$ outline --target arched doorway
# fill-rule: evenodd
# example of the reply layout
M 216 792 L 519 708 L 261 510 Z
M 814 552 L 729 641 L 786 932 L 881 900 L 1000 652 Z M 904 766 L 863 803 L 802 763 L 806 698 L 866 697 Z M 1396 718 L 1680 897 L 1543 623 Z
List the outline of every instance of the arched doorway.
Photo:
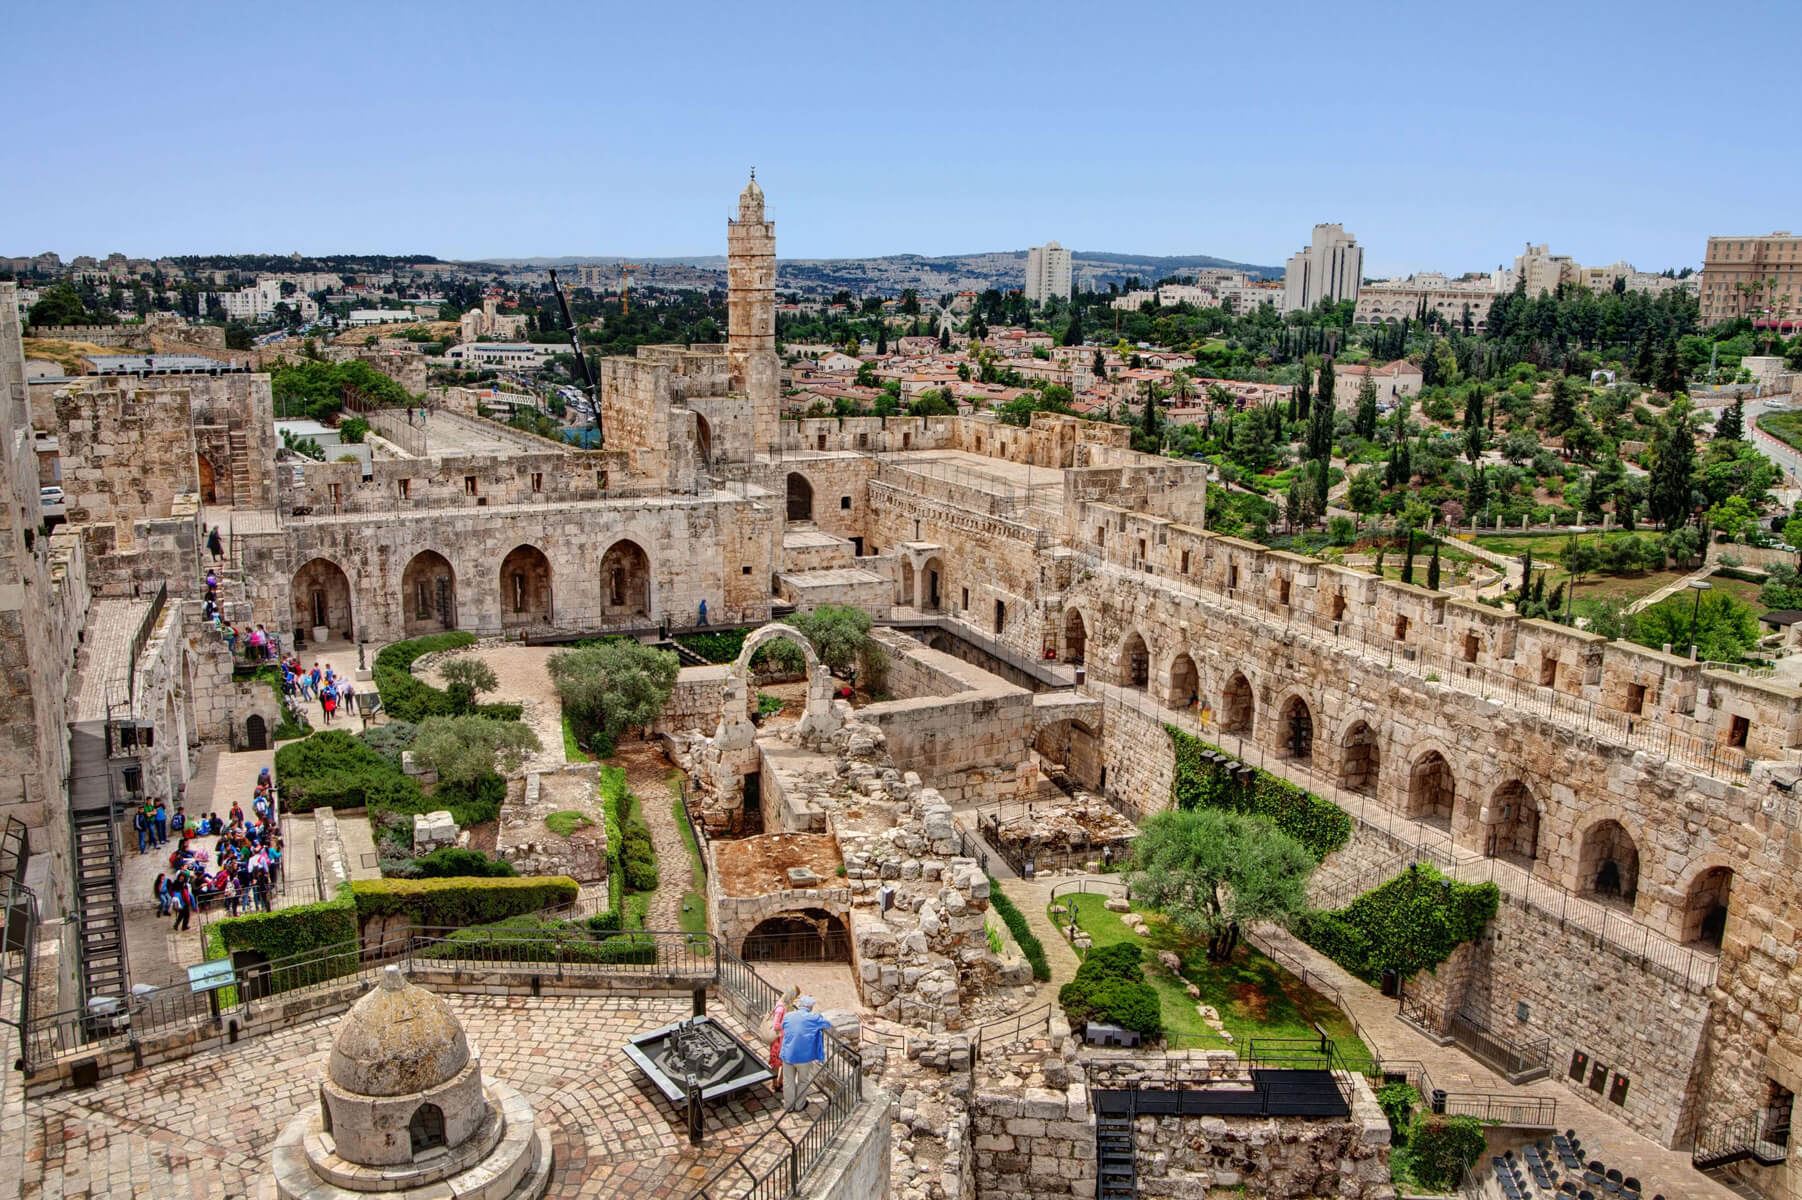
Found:
M 791 522 L 804 522 L 813 520 L 813 487 L 806 477 L 797 472 L 791 472 L 787 477 L 787 520 Z
M 1377 734 L 1367 722 L 1360 720 L 1353 723 L 1343 738 L 1339 785 L 1346 790 L 1366 795 L 1374 795 L 1377 789 L 1380 761 Z
M 1619 899 L 1630 904 L 1636 899 L 1639 856 L 1635 840 L 1618 820 L 1607 819 L 1594 824 L 1585 832 L 1579 854 L 1578 893 L 1606 899 Z
M 637 543 L 629 539 L 622 539 L 611 546 L 602 557 L 601 568 L 602 606 L 604 618 L 614 621 L 636 617 L 648 618 L 651 610 L 650 593 L 650 568 L 647 554 Z
M 696 425 L 697 449 L 700 462 L 703 467 L 710 467 L 712 459 L 712 448 L 711 429 L 707 420 L 703 415 L 695 413 Z
M 424 1101 L 413 1113 L 408 1124 L 408 1132 L 411 1155 L 416 1158 L 423 1152 L 446 1146 L 445 1118 L 442 1109 L 434 1103 Z
M 1119 677 L 1122 686 L 1143 690 L 1148 686 L 1150 656 L 1144 639 L 1136 631 L 1128 635 L 1121 647 L 1118 663 Z
M 296 628 L 304 630 L 308 637 L 316 637 L 315 628 L 325 628 L 328 637 L 353 638 L 352 594 L 348 576 L 336 563 L 324 558 L 315 558 L 304 564 L 291 579 L 292 618 Z
M 544 553 L 534 546 L 527 544 L 515 548 L 504 559 L 500 569 L 501 621 L 503 629 L 518 629 L 550 623 L 552 614 L 552 581 L 550 564 Z
M 1230 678 L 1222 694 L 1220 725 L 1222 731 L 1248 735 L 1253 731 L 1255 718 L 1255 698 L 1247 677 L 1241 672 L 1235 672 Z
M 455 571 L 446 558 L 435 551 L 426 550 L 413 555 L 403 570 L 401 585 L 404 629 L 408 638 L 456 629 Z
M 947 586 L 943 565 L 939 557 L 935 556 L 928 559 L 923 567 L 922 580 L 925 594 L 919 600 L 918 607 L 928 611 L 940 611 L 943 606 L 943 596 Z
M 246 749 L 252 751 L 260 751 L 269 749 L 268 728 L 266 720 L 259 714 L 252 714 L 246 718 L 245 727 Z
M 1310 707 L 1300 695 L 1293 695 L 1285 703 L 1280 712 L 1280 729 L 1282 741 L 1279 751 L 1282 756 L 1311 762 L 1313 746 L 1314 724 Z
M 1102 788 L 1103 764 L 1101 740 L 1093 730 L 1079 720 L 1065 719 L 1049 723 L 1035 735 L 1033 749 L 1046 775 L 1056 781 L 1061 774 L 1074 785 L 1097 792 Z
M 1064 621 L 1064 635 L 1063 662 L 1071 664 L 1083 664 L 1086 647 L 1086 626 L 1081 612 L 1073 608 L 1067 611 Z
M 1715 866 L 1702 871 L 1692 882 L 1685 897 L 1682 937 L 1684 943 L 1718 950 L 1722 946 L 1728 917 L 1733 871 L 1727 867 Z
M 1485 855 L 1516 863 L 1530 870 L 1536 861 L 1539 830 L 1539 811 L 1535 798 L 1525 784 L 1517 779 L 1503 784 L 1492 795 L 1486 814 Z
M 824 961 L 847 962 L 851 960 L 850 939 L 842 918 L 823 909 L 808 908 L 768 917 L 753 927 L 743 940 L 740 955 L 745 961 Z
M 197 454 L 198 489 L 203 504 L 217 504 L 217 477 L 213 463 L 206 454 Z
M 1429 750 L 1418 757 L 1410 769 L 1406 813 L 1409 817 L 1425 821 L 1449 832 L 1453 815 L 1456 795 L 1455 778 L 1448 762 L 1438 750 Z
M 1198 707 L 1200 699 L 1200 684 L 1198 671 L 1192 658 L 1185 652 L 1179 652 L 1172 661 L 1169 673 L 1169 703 L 1173 708 L 1188 709 Z

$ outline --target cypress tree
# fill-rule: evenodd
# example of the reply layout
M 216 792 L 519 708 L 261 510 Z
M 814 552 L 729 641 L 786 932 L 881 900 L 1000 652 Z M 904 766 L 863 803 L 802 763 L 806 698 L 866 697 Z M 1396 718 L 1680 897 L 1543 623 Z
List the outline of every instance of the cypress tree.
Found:
M 1530 601 L 1533 583 L 1533 562 L 1532 553 L 1529 548 L 1522 556 L 1522 579 L 1520 587 L 1515 596 L 1515 609 L 1519 613 L 1525 604 Z
M 1441 569 L 1439 544 L 1435 542 L 1427 573 L 1427 587 L 1432 590 L 1440 590 L 1440 575 Z

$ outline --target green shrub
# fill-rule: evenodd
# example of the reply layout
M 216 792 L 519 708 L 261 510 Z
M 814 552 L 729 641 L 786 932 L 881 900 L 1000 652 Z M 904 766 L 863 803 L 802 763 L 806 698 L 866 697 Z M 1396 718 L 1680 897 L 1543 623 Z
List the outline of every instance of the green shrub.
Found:
M 479 877 L 503 878 L 516 876 L 517 872 L 511 863 L 476 850 L 448 845 L 411 860 L 409 876 L 416 878 Z
M 289 907 L 272 912 L 248 914 L 216 921 L 209 926 L 209 932 L 216 930 L 220 945 L 225 952 L 255 951 L 271 961 L 321 951 L 329 947 L 355 943 L 360 935 L 356 905 L 347 893 L 331 900 Z M 355 958 L 353 954 L 349 968 L 355 970 Z
M 1396 969 L 1404 978 L 1444 962 L 1461 944 L 1478 938 L 1497 911 L 1499 891 L 1493 883 L 1466 884 L 1448 880 L 1431 866 L 1417 864 L 1338 910 L 1310 912 L 1296 927 L 1297 934 L 1345 969 L 1373 984 L 1379 981 L 1383 969 Z
M 723 630 L 677 634 L 675 640 L 713 664 L 727 664 L 735 661 L 742 649 L 749 630 Z
M 1225 752 L 1173 726 L 1165 726 L 1174 749 L 1175 763 L 1171 799 L 1177 808 L 1212 807 L 1264 816 L 1308 849 L 1318 860 L 1348 843 L 1353 829 L 1350 816 L 1332 803 L 1267 772 L 1255 770 L 1249 784 L 1242 783 L 1222 764 L 1208 761 L 1203 755 L 1208 752 Z
M 397 769 L 401 767 L 403 752 L 411 747 L 418 731 L 416 724 L 400 720 L 391 720 L 385 723 L 373 726 L 356 735 L 363 743 L 386 759 Z
M 571 809 L 552 812 L 545 817 L 544 824 L 551 833 L 567 839 L 576 832 L 593 824 L 588 815 L 578 810 Z
M 609 932 L 621 930 L 622 925 L 621 916 L 617 911 L 607 910 L 588 917 L 586 923 L 591 932 Z
M 466 784 L 446 782 L 439 785 L 428 799 L 427 808 L 448 810 L 460 828 L 497 819 L 507 791 L 506 781 L 496 774 L 489 774 Z
M 1148 1037 L 1155 1037 L 1162 1033 L 1161 1005 L 1157 992 L 1143 976 L 1141 948 L 1134 942 L 1121 942 L 1089 950 L 1074 978 L 1059 989 L 1058 1000 L 1072 1026 L 1085 1026 L 1091 1021 L 1113 1024 Z
M 428 717 L 458 715 L 461 710 L 450 694 L 415 677 L 410 669 L 417 659 L 427 654 L 470 646 L 478 639 L 467 631 L 452 631 L 390 644 L 377 653 L 373 668 L 374 680 L 385 711 L 392 719 L 416 723 Z M 522 706 L 516 703 L 492 703 L 475 706 L 474 714 L 501 720 L 520 720 Z
M 1024 916 L 1005 894 L 998 883 L 990 876 L 990 903 L 1003 920 L 1032 970 L 1033 978 L 1041 982 L 1049 980 L 1051 976 L 1048 963 L 1042 943 L 1032 932 Z
M 1393 1146 L 1405 1145 L 1413 1114 L 1421 1108 L 1422 1098 L 1418 1090 L 1412 1085 L 1405 1082 L 1397 1082 L 1384 1085 L 1375 1092 L 1376 1100 L 1391 1125 Z
M 572 902 L 580 890 L 574 880 L 566 876 L 489 877 L 485 878 L 460 877 L 409 879 L 358 880 L 350 885 L 359 918 L 405 914 L 416 927 L 427 929 L 482 925 Z
M 1448 1191 L 1459 1186 L 1467 1172 L 1478 1161 L 1485 1147 L 1485 1137 L 1480 1123 L 1473 1117 L 1424 1114 L 1416 1117 L 1408 1133 L 1406 1163 L 1413 1182 L 1426 1188 Z
M 326 730 L 279 748 L 275 756 L 276 779 L 282 790 L 284 807 L 291 812 L 307 812 L 317 807 L 354 808 L 386 807 L 417 811 L 421 795 L 417 783 L 399 771 L 387 758 L 346 730 Z

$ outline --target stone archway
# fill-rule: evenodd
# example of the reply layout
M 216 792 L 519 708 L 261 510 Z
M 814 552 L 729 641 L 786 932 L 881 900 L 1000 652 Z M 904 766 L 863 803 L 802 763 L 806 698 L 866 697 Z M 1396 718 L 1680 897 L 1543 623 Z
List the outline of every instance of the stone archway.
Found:
M 457 627 L 455 570 L 444 556 L 433 550 L 423 550 L 413 555 L 403 570 L 401 584 L 404 634 L 409 638 L 452 630 Z
M 1086 623 L 1080 611 L 1072 607 L 1066 612 L 1063 625 L 1063 649 L 1062 662 L 1079 665 L 1083 663 L 1086 647 Z
M 1685 892 L 1680 939 L 1683 943 L 1718 950 L 1722 947 L 1730 910 L 1729 906 L 1734 873 L 1730 867 L 1716 865 L 1705 867 L 1697 873 Z
M 1376 732 L 1368 722 L 1359 720 L 1352 723 L 1342 740 L 1339 776 L 1339 786 L 1345 790 L 1365 795 L 1375 795 L 1378 787 L 1380 760 L 1380 752 Z
M 551 622 L 553 609 L 552 574 L 549 560 L 541 550 L 529 544 L 522 544 L 509 552 L 502 562 L 499 577 L 502 629 L 511 630 L 546 625 Z
M 843 917 L 824 909 L 803 908 L 766 917 L 752 928 L 741 942 L 740 957 L 746 961 L 818 961 L 851 962 L 851 942 Z
M 786 488 L 786 503 L 787 521 L 792 522 L 807 522 L 813 520 L 813 489 L 809 480 L 798 472 L 792 472 L 787 475 Z
M 1405 814 L 1450 832 L 1456 801 L 1455 776 L 1445 756 L 1437 750 L 1428 750 L 1416 758 L 1409 772 Z
M 1118 676 L 1121 686 L 1145 691 L 1149 682 L 1150 655 L 1145 640 L 1137 631 L 1128 634 L 1121 646 L 1117 664 Z
M 291 582 L 291 598 L 293 625 L 317 641 L 316 629 L 323 629 L 328 637 L 341 637 L 354 640 L 354 628 L 351 585 L 348 576 L 337 563 L 322 557 L 309 560 L 293 576 Z
M 1199 673 L 1193 660 L 1187 652 L 1179 651 L 1172 659 L 1168 672 L 1168 702 L 1171 708 L 1192 709 L 1198 707 L 1200 702 L 1200 684 Z
M 651 571 L 648 555 L 634 540 L 622 539 L 607 549 L 600 562 L 602 615 L 608 621 L 626 620 L 635 617 L 648 619 L 651 612 Z
M 1499 858 L 1531 870 L 1537 858 L 1540 816 L 1537 802 L 1530 789 L 1521 780 L 1509 780 L 1496 789 L 1482 814 L 1484 829 L 1484 855 Z
M 1279 711 L 1280 756 L 1302 760 L 1305 764 L 1312 761 L 1315 730 L 1314 718 L 1311 708 L 1304 697 L 1299 694 L 1292 694 L 1283 704 Z
M 926 611 L 941 611 L 944 606 L 944 596 L 949 587 L 942 560 L 936 555 L 927 559 L 921 570 L 920 585 L 924 594 L 919 597 L 917 607 Z
M 1635 840 L 1622 823 L 1614 819 L 1604 819 L 1593 824 L 1584 832 L 1579 850 L 1577 890 L 1581 894 L 1606 899 L 1617 899 L 1631 905 L 1636 898 L 1639 869 L 1639 854 Z
M 1235 671 L 1229 679 L 1223 691 L 1220 712 L 1220 729 L 1225 732 L 1249 735 L 1253 732 L 1255 721 L 1255 697 L 1251 684 L 1243 672 Z
M 700 465 L 704 468 L 709 468 L 712 463 L 712 436 L 710 424 L 702 414 L 695 413 L 697 449 Z

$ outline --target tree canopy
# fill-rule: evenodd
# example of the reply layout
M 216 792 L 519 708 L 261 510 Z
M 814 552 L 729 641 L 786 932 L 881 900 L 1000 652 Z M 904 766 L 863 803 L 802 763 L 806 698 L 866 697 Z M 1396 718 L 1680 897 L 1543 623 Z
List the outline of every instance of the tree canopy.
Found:
M 606 754 L 627 728 L 647 726 L 660 715 L 671 693 L 680 668 L 677 655 L 624 639 L 557 653 L 548 660 L 549 672 L 579 742 Z
M 1203 807 L 1157 813 L 1148 822 L 1133 847 L 1131 884 L 1135 895 L 1164 913 L 1178 930 L 1208 943 L 1210 959 L 1221 962 L 1231 954 L 1243 923 L 1265 921 L 1286 925 L 1300 918 L 1308 909 L 1304 887 L 1316 861 L 1306 848 L 1265 818 Z

